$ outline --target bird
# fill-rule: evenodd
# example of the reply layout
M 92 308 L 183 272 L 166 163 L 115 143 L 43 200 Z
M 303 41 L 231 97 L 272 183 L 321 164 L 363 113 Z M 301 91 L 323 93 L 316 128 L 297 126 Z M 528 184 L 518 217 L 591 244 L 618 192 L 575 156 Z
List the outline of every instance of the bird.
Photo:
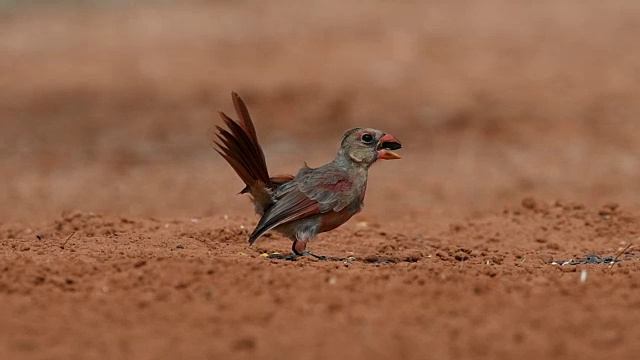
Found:
M 238 194 L 249 194 L 260 219 L 248 239 L 249 247 L 267 232 L 275 231 L 292 240 L 292 258 L 308 255 L 324 261 L 327 257 L 316 254 L 307 249 L 307 244 L 319 234 L 337 228 L 361 211 L 366 191 L 369 167 L 379 160 L 392 160 L 401 158 L 395 151 L 403 146 L 398 139 L 392 135 L 373 128 L 352 128 L 343 134 L 338 151 L 334 160 L 317 168 L 311 168 L 305 163 L 296 175 L 287 174 L 269 175 L 263 151 L 259 143 L 254 125 L 246 105 L 237 93 L 232 92 L 232 99 L 238 120 L 234 120 L 219 110 L 219 114 L 227 128 L 215 125 L 214 149 L 233 169 L 246 185 Z

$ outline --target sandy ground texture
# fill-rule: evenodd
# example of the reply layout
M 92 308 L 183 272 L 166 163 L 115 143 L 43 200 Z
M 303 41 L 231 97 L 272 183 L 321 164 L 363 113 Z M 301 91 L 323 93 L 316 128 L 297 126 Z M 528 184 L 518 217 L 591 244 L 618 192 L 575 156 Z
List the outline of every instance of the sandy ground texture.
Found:
M 350 1 L 277 1 L 267 2 L 61 2 L 0 2 L 0 359 L 489 359 L 600 358 L 635 359 L 640 351 L 640 169 L 640 6 L 634 1 Z M 237 194 L 243 184 L 212 149 L 211 137 L 217 109 L 232 112 L 230 91 L 238 91 L 247 102 L 273 173 L 294 172 L 305 162 L 314 167 L 332 159 L 343 131 L 354 126 L 377 126 L 403 140 L 402 160 L 379 163 L 372 168 L 363 213 L 309 245 L 314 252 L 346 259 L 339 261 L 269 259 L 264 253 L 289 253 L 290 241 L 271 234 L 249 249 L 245 240 L 257 221 L 249 201 Z M 576 261 L 590 254 L 615 258 L 620 262 L 555 265 L 552 260 Z

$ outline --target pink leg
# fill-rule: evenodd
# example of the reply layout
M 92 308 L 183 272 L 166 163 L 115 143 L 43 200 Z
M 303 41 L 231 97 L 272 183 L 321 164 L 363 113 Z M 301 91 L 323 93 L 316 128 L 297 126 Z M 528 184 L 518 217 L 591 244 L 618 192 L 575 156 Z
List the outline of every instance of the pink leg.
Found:
M 305 241 L 295 240 L 292 246 L 292 250 L 296 256 L 302 256 L 309 255 L 314 257 L 319 260 L 325 260 L 328 259 L 324 256 L 315 254 L 310 251 L 306 250 L 306 246 L 307 242 Z
M 292 245 L 292 250 L 296 255 L 301 256 L 305 255 L 306 243 L 307 242 L 303 241 L 294 240 L 293 244 Z

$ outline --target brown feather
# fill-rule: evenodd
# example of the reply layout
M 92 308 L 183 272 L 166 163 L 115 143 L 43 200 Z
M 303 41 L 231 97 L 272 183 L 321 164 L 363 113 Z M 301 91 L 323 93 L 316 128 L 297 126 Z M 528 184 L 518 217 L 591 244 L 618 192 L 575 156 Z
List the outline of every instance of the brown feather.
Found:
M 249 239 L 249 244 L 253 244 L 258 238 L 268 231 L 281 225 L 316 215 L 321 213 L 319 203 L 311 199 L 298 190 L 297 186 L 293 185 L 289 189 L 284 196 L 278 199 L 265 213 L 254 230 Z
M 245 131 L 251 138 L 255 144 L 258 144 L 257 136 L 256 131 L 250 116 L 247 108 L 244 102 L 238 94 L 232 91 L 232 96 L 236 113 L 238 114 L 241 125 Z M 258 147 L 260 156 L 263 162 L 265 162 L 265 158 L 261 148 Z
M 273 182 L 269 175 L 263 151 L 258 141 L 254 126 L 246 106 L 242 100 L 236 93 L 231 93 L 237 115 L 239 119 L 237 122 L 222 112 L 218 112 L 227 129 L 217 126 L 214 142 L 217 148 L 215 149 L 230 165 L 245 184 L 246 186 L 240 193 L 249 192 L 253 197 L 257 212 L 260 214 L 273 203 L 271 192 L 285 181 L 280 178 Z
M 220 133 L 227 141 L 224 145 L 235 144 L 228 150 L 233 150 L 233 156 L 238 158 L 242 163 L 246 165 L 248 169 L 255 179 L 252 180 L 258 180 L 265 184 L 270 185 L 269 176 L 260 144 L 253 140 L 238 123 L 230 118 L 225 113 L 219 112 L 222 118 L 229 129 L 230 132 L 218 127 L 217 128 Z

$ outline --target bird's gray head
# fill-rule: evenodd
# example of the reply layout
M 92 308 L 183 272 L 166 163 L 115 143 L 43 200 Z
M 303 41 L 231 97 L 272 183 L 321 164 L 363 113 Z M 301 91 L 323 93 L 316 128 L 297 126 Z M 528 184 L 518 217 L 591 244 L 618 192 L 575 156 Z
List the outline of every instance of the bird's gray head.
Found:
M 346 131 L 342 138 L 339 154 L 358 164 L 369 166 L 379 159 L 391 160 L 394 159 L 400 159 L 400 156 L 393 151 L 401 148 L 401 144 L 399 140 L 392 135 L 387 134 L 380 130 L 371 128 L 356 128 Z

